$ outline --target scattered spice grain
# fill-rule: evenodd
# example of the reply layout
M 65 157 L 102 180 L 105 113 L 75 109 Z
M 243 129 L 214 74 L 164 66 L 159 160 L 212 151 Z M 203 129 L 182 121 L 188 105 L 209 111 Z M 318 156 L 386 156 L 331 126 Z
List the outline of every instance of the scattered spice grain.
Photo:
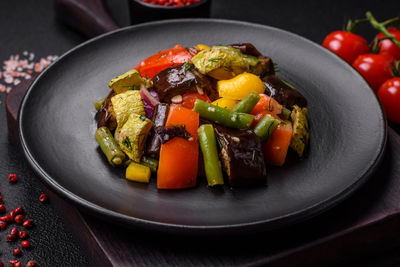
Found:
M 42 203 L 46 203 L 48 200 L 48 199 L 47 195 L 43 193 L 43 195 L 42 193 L 39 197 L 39 201 Z
M 17 247 L 18 248 L 14 248 L 13 250 L 13 254 L 17 256 L 23 255 L 22 254 L 22 250 L 21 249 Z
M 13 183 L 17 182 L 18 178 L 18 175 L 16 174 L 9 174 L 9 180 L 12 184 Z
M 3 62 L 2 71 L 0 68 L 0 93 L 8 93 L 12 88 L 14 86 L 18 85 L 22 80 L 26 79 L 30 79 L 34 73 L 39 73 L 43 71 L 46 67 L 59 57 L 55 55 L 50 55 L 35 61 L 35 54 L 32 52 L 25 51 L 21 54 L 10 55 L 9 59 Z
M 29 248 L 31 246 L 29 241 L 28 240 L 24 240 L 21 242 L 21 246 L 24 248 Z
M 18 234 L 21 240 L 22 238 L 23 240 L 28 238 L 28 232 L 23 230 L 21 232 L 20 230 Z
M 14 221 L 19 224 L 22 224 L 24 220 L 24 216 L 20 214 L 15 216 Z

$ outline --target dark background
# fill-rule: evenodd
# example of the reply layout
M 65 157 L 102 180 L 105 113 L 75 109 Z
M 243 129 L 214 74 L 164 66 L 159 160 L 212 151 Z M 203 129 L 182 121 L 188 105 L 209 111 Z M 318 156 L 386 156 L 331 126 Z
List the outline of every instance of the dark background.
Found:
M 31 233 L 32 250 L 24 251 L 24 256 L 20 259 L 23 263 L 32 258 L 39 262 L 41 266 L 88 266 L 90 261 L 86 255 L 85 249 L 79 244 L 61 215 L 51 203 L 44 205 L 38 201 L 39 195 L 46 190 L 30 172 L 22 156 L 18 151 L 16 146 L 9 141 L 7 135 L 5 108 L 5 93 L 0 93 L 0 185 L 7 208 L 22 206 L 26 209 L 26 216 L 35 220 L 35 226 Z M 367 10 L 371 10 L 377 19 L 381 21 L 400 15 L 400 4 L 398 0 L 386 1 L 325 1 L 311 0 L 295 1 L 283 0 L 277 1 L 255 0 L 213 0 L 211 17 L 248 21 L 273 26 L 299 34 L 317 43 L 321 43 L 325 35 L 334 30 L 341 29 L 348 18 L 362 18 Z M 0 62 L 7 60 L 10 56 L 24 51 L 35 52 L 36 59 L 50 55 L 61 55 L 69 49 L 86 40 L 84 36 L 70 28 L 59 23 L 55 16 L 53 0 L 0 0 Z M 388 250 L 384 254 L 374 255 L 366 255 L 364 260 L 359 262 L 359 266 L 400 266 L 400 257 L 395 250 Z M 126 0 L 107 0 L 107 4 L 113 17 L 119 26 L 129 26 L 129 17 Z M 13 258 L 11 251 L 17 245 L 6 243 L 5 238 L 10 228 L 6 231 L 0 232 L 0 258 L 5 262 Z M 377 33 L 366 24 L 360 28 L 360 32 L 369 40 Z M 9 173 L 17 173 L 21 176 L 19 182 L 14 185 L 10 185 L 7 178 Z

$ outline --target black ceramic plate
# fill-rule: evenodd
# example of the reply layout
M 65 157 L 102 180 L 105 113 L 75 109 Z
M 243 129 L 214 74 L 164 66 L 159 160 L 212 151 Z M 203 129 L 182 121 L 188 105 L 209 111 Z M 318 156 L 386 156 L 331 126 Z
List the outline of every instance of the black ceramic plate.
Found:
M 39 177 L 56 192 L 85 210 L 125 225 L 175 233 L 201 234 L 210 233 L 232 233 L 274 229 L 308 218 L 328 209 L 348 196 L 364 183 L 378 165 L 383 153 L 386 141 L 386 122 L 381 108 L 374 94 L 363 79 L 349 65 L 318 45 L 294 34 L 270 27 L 241 22 L 199 19 L 150 23 L 122 29 L 91 40 L 71 50 L 40 75 L 24 97 L 19 116 L 19 136 L 26 158 Z M 279 75 L 294 84 L 308 100 L 311 131 L 311 139 L 308 156 L 304 159 L 280 168 L 268 167 L 268 186 L 242 189 L 232 189 L 225 187 L 223 191 L 215 191 L 207 188 L 205 181 L 199 180 L 197 188 L 185 190 L 157 190 L 154 177 L 149 185 L 130 182 L 124 179 L 124 169 L 110 168 L 100 151 L 94 138 L 96 127 L 94 119 L 95 112 L 93 103 L 108 93 L 107 83 L 114 77 L 129 70 L 142 59 L 160 50 L 179 44 L 190 46 L 200 43 L 209 44 L 226 44 L 252 42 L 263 54 L 271 57 L 279 66 Z

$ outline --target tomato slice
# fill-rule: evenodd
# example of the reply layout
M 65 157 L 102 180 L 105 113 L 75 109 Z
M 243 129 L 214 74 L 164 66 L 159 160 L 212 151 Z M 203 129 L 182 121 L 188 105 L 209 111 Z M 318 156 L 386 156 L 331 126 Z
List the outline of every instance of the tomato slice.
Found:
M 187 93 L 182 96 L 182 102 L 180 105 L 184 107 L 189 109 L 193 109 L 194 105 L 194 102 L 198 99 L 211 103 L 211 101 L 205 93 L 201 94 L 196 92 L 190 92 L 192 93 Z
M 169 49 L 163 50 L 143 60 L 138 64 L 134 68 L 138 70 L 143 77 L 152 78 L 161 71 L 169 67 L 178 65 L 189 61 L 194 56 L 185 48 L 178 44 L 173 47 Z
M 257 125 L 259 121 L 261 121 L 264 116 L 268 114 L 275 118 L 279 120 L 281 120 L 281 118 L 277 115 L 267 110 L 262 110 L 264 111 L 259 112 L 261 113 L 255 114 L 254 119 L 251 125 L 251 128 L 253 128 Z
M 251 112 L 252 115 L 256 115 L 265 111 L 269 111 L 270 113 L 268 114 L 274 114 L 276 115 L 281 113 L 282 111 L 282 105 L 281 105 L 274 99 L 264 94 L 259 94 L 260 98 L 260 99 L 256 105 Z
M 269 114 L 275 118 L 281 120 L 279 116 L 278 116 L 282 111 L 282 105 L 281 105 L 274 99 L 264 94 L 260 94 L 260 99 L 256 105 L 251 112 L 251 114 L 255 116 L 251 126 L 253 129 L 261 119 L 267 114 Z

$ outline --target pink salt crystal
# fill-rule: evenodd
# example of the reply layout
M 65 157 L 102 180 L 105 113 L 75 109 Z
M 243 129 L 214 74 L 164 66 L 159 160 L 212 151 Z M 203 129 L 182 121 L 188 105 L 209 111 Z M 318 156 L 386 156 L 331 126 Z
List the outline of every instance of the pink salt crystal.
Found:
M 11 76 L 7 76 L 9 77 L 6 77 L 4 81 L 5 81 L 5 83 L 9 84 L 13 82 L 13 77 Z

